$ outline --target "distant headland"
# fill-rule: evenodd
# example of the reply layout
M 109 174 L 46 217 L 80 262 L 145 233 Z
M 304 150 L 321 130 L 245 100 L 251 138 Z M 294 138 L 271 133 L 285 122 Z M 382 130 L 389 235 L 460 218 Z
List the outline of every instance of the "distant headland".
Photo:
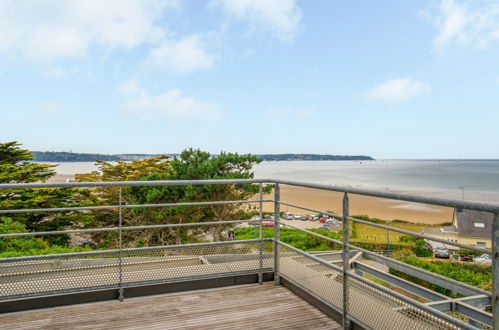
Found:
M 62 152 L 51 152 L 33 151 L 34 157 L 33 161 L 42 162 L 95 162 L 96 160 L 109 161 L 130 161 L 152 157 L 161 155 L 159 154 L 100 154 L 84 153 Z M 361 161 L 374 160 L 371 156 L 341 155 L 332 155 L 310 154 L 264 154 L 260 155 L 255 155 L 265 161 L 346 161 Z M 172 157 L 180 155 L 178 154 L 165 154 Z

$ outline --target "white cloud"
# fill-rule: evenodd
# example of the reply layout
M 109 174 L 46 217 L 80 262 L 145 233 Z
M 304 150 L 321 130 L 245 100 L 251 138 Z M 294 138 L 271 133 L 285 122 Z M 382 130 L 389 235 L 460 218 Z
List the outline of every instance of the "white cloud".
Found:
M 398 78 L 394 79 L 391 79 L 385 82 L 370 90 L 367 94 L 367 98 L 373 100 L 379 100 L 386 101 L 391 103 L 395 103 L 401 101 L 407 100 L 419 94 L 428 94 L 431 92 L 431 88 L 426 84 L 420 81 L 409 78 Z
M 39 106 L 39 111 L 44 114 L 50 116 L 54 116 L 60 114 L 63 110 L 63 104 L 57 101 L 51 100 L 48 100 L 41 102 Z
M 52 66 L 54 67 L 50 67 L 42 71 L 42 74 L 47 77 L 52 78 L 62 78 L 66 76 L 67 74 L 66 69 L 65 71 L 62 67 L 56 66 Z
M 296 111 L 296 114 L 301 117 L 307 117 L 313 115 L 315 112 L 315 110 L 311 108 L 303 108 Z
M 166 41 L 156 48 L 151 51 L 148 62 L 152 66 L 169 71 L 180 73 L 185 73 L 199 70 L 210 69 L 213 65 L 217 57 L 216 56 L 205 51 L 204 46 L 204 41 L 200 35 L 192 35 L 176 42 L 170 41 Z
M 265 112 L 261 113 L 266 119 L 275 121 L 276 120 L 280 120 L 284 118 L 292 118 L 298 120 L 303 120 L 307 117 L 313 116 L 316 112 L 315 109 L 308 107 L 296 108 L 285 106 L 280 106 L 267 109 Z
M 63 0 L 28 1 L 10 1 L 2 0 L 0 4 L 0 52 L 10 52 L 19 53 L 31 58 L 43 60 L 64 57 L 82 57 L 88 54 L 91 47 L 102 47 L 108 49 L 122 48 L 129 49 L 143 43 L 154 42 L 162 39 L 167 31 L 158 22 L 162 13 L 168 8 L 177 7 L 178 1 L 174 0 L 87 0 L 83 1 Z
M 160 118 L 173 119 L 210 119 L 215 118 L 221 115 L 220 107 L 214 103 L 201 101 L 191 97 L 184 96 L 180 90 L 176 89 L 167 90 L 166 92 L 153 95 L 147 90 L 143 88 L 134 80 L 130 80 L 123 83 L 118 87 L 118 91 L 125 97 L 124 107 L 128 113 L 139 116 L 142 120 L 151 120 Z
M 283 42 L 292 42 L 302 29 L 301 19 L 302 15 L 301 11 L 294 0 L 213 0 L 209 3 L 211 7 L 220 7 L 226 16 L 233 20 L 246 22 L 249 24 L 252 31 L 261 31 L 265 33 L 271 33 Z
M 447 0 L 441 0 L 438 7 L 424 11 L 423 15 L 434 25 L 437 30 L 437 34 L 433 41 L 434 51 L 438 54 L 442 54 L 448 46 L 454 43 L 463 46 L 470 46 L 480 48 L 485 48 L 491 43 L 499 40 L 499 2 L 486 0 L 467 1 Z

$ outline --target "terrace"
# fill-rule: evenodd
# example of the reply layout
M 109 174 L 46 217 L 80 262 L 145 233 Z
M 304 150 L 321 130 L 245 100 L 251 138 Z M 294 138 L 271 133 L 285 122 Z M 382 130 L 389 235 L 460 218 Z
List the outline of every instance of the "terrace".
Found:
M 260 194 L 257 200 L 129 205 L 121 202 L 117 205 L 38 209 L 0 210 L 0 214 L 39 212 L 69 212 L 102 209 L 118 210 L 115 227 L 68 230 L 53 232 L 2 234 L 0 239 L 10 237 L 90 233 L 99 231 L 116 232 L 120 242 L 119 249 L 0 259 L 0 318 L 2 326 L 29 328 L 77 328 L 81 327 L 104 328 L 164 327 L 171 328 L 232 328 L 236 327 L 257 328 L 333 328 L 341 326 L 345 328 L 400 329 L 475 329 L 484 326 L 499 329 L 499 308 L 497 296 L 499 285 L 498 253 L 499 245 L 499 205 L 441 199 L 282 180 L 199 180 L 195 181 L 161 181 L 37 184 L 0 184 L 0 189 L 14 189 L 64 187 L 116 187 L 121 197 L 122 186 L 144 186 L 234 184 L 260 184 Z M 273 203 L 275 214 L 279 214 L 282 205 L 334 216 L 343 220 L 343 240 L 337 240 L 291 225 L 287 226 L 341 246 L 342 250 L 317 253 L 305 252 L 280 241 L 280 219 L 275 219 L 274 238 L 263 238 L 260 219 L 256 239 L 130 248 L 122 247 L 122 235 L 127 232 L 184 226 L 189 227 L 239 224 L 254 220 L 238 220 L 140 226 L 123 226 L 123 209 L 230 204 L 242 205 L 256 202 L 262 215 L 263 203 Z M 349 194 L 356 194 L 494 213 L 492 251 L 353 218 L 349 214 Z M 360 223 L 492 255 L 492 292 L 465 284 L 350 244 L 349 222 Z M 339 215 L 285 202 L 280 199 L 280 184 L 344 193 L 343 213 Z M 373 265 L 382 265 L 447 289 L 460 297 L 451 298 L 387 272 Z M 263 184 L 274 184 L 274 199 L 263 199 Z

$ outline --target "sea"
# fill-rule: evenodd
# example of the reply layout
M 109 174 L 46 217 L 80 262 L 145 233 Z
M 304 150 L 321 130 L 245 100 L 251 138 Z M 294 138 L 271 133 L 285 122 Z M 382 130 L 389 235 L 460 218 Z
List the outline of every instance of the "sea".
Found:
M 499 160 L 375 160 L 371 161 L 265 161 L 254 166 L 255 178 L 268 178 L 285 179 L 342 186 L 365 188 L 381 190 L 391 190 L 405 192 L 416 192 L 420 194 L 437 196 L 447 198 L 455 198 L 499 203 Z M 60 174 L 86 173 L 97 169 L 94 163 L 88 162 L 57 163 L 56 171 Z

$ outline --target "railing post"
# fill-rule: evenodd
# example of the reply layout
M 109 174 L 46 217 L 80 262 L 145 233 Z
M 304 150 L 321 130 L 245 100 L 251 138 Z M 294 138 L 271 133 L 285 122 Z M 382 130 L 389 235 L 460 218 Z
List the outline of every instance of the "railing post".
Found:
M 347 274 L 350 269 L 349 256 L 349 223 L 348 219 L 349 215 L 349 198 L 347 193 L 344 193 L 343 202 L 343 250 L 342 254 L 343 260 L 343 268 L 342 266 L 343 274 L 342 272 L 343 278 L 343 329 L 350 329 L 350 323 L 348 319 L 348 281 Z
M 263 190 L 262 183 L 260 183 L 259 188 L 259 215 L 260 219 L 259 224 L 260 254 L 259 259 L 259 275 L 258 280 L 259 284 L 263 284 L 263 256 L 262 225 L 262 218 L 263 198 Z
M 120 185 L 119 190 L 119 209 L 118 207 L 119 215 L 119 300 L 122 301 L 124 300 L 124 292 L 122 284 L 123 280 L 123 268 L 122 247 L 122 188 Z
M 280 203 L 279 205 L 280 197 L 280 188 L 277 182 L 274 189 L 274 219 L 275 217 L 274 226 L 274 284 L 280 284 L 279 271 L 279 251 L 280 229 Z
M 491 240 L 492 242 L 492 274 L 493 278 L 492 281 L 492 293 L 493 325 L 493 329 L 499 329 L 499 213 L 496 213 L 494 217 Z

